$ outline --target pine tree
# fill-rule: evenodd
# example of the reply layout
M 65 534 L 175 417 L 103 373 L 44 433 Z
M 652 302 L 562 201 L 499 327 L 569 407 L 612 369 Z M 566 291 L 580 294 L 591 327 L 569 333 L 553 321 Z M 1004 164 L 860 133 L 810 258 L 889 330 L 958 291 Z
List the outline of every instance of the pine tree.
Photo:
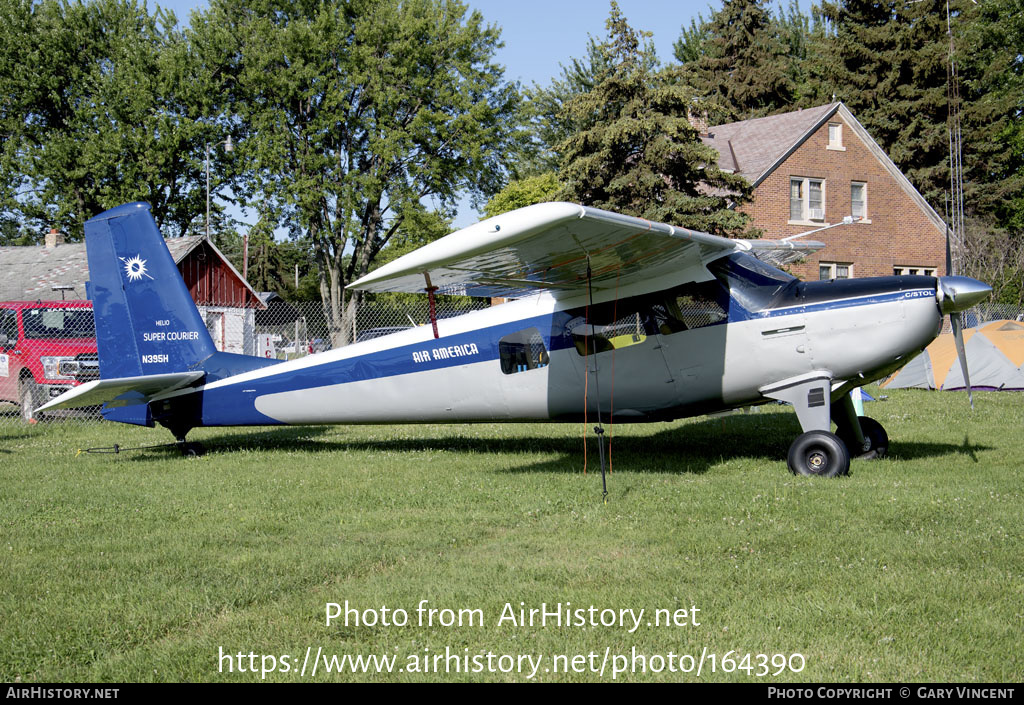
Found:
M 526 91 L 537 155 L 525 171 L 526 175 L 537 176 L 557 168 L 560 158 L 554 148 L 574 133 L 592 126 L 594 117 L 587 115 L 574 115 L 567 110 L 568 103 L 575 97 L 593 90 L 595 86 L 603 80 L 611 69 L 613 60 L 608 45 L 588 35 L 586 56 L 582 58 L 572 58 L 568 65 L 561 66 L 561 77 L 552 80 L 549 86 L 542 88 L 535 84 L 534 89 Z M 653 43 L 647 40 L 641 50 L 641 58 L 647 70 L 653 70 L 659 65 Z
M 901 170 L 941 214 L 950 185 L 948 77 L 949 41 L 948 27 L 952 27 L 960 93 L 967 212 L 997 223 L 1008 199 L 1021 192 L 1021 173 L 1015 174 L 1013 149 L 1006 149 L 1015 125 L 1019 125 L 1022 103 L 1018 48 L 1014 48 L 1005 6 L 1017 5 L 1016 14 L 1020 13 L 1021 0 L 976 5 L 965 0 L 953 3 L 949 25 L 944 0 L 870 2 L 866 0 L 826 0 L 820 9 L 826 28 L 815 63 L 820 94 L 832 93 L 850 109 Z
M 714 13 L 703 29 L 704 38 L 698 58 L 684 64 L 686 79 L 703 99 L 720 110 L 713 110 L 713 122 L 747 119 L 790 110 L 797 95 L 794 71 L 789 54 L 789 43 L 782 37 L 782 28 L 766 8 L 767 0 L 724 0 L 722 8 Z M 685 47 L 677 43 L 677 55 L 683 51 L 693 55 L 693 37 L 684 33 Z
M 680 80 L 678 69 L 652 70 L 644 34 L 631 28 L 613 1 L 604 46 L 611 59 L 610 69 L 594 88 L 573 98 L 567 105 L 570 119 L 589 124 L 556 146 L 562 157 L 561 179 L 565 185 L 561 198 L 641 217 L 720 234 L 736 235 L 745 232 L 747 217 L 729 208 L 729 204 L 750 200 L 750 185 L 739 176 L 725 173 L 716 167 L 717 153 L 704 144 L 686 117 L 693 99 Z

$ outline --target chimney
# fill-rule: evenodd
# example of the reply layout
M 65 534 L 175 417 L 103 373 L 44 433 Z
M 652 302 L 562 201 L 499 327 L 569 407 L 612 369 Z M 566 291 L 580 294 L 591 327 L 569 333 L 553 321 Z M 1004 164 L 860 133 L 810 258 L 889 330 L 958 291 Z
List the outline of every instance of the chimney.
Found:
M 54 228 L 51 228 L 49 232 L 45 237 L 44 244 L 47 249 L 52 249 L 59 245 L 64 244 L 64 235 Z
M 706 110 L 702 112 L 700 117 L 695 116 L 688 108 L 687 113 L 687 118 L 691 126 L 697 131 L 700 136 L 708 136 L 709 134 L 708 114 Z

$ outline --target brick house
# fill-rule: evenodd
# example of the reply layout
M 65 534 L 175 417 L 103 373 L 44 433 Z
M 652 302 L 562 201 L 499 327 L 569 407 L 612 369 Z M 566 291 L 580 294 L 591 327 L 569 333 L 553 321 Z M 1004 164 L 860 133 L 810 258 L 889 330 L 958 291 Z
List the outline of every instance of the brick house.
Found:
M 861 277 L 900 274 L 945 275 L 945 223 L 841 102 L 824 106 L 711 127 L 702 139 L 720 153 L 719 167 L 742 175 L 754 185 L 754 201 L 741 207 L 766 238 L 781 239 L 843 222 L 845 216 L 860 218 L 856 223 L 834 227 L 806 236 L 827 246 L 801 262 L 788 266 L 791 272 L 803 279 Z

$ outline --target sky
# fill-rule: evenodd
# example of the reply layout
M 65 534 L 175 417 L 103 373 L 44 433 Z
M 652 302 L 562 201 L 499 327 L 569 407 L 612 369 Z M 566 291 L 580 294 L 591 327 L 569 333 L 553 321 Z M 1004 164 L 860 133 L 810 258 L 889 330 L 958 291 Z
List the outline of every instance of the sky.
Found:
M 487 22 L 501 27 L 504 47 L 497 52 L 496 61 L 506 67 L 506 79 L 517 81 L 528 87 L 534 84 L 548 85 L 552 78 L 561 76 L 561 66 L 569 64 L 572 58 L 585 56 L 588 37 L 603 38 L 610 5 L 607 0 L 470 0 L 467 4 L 473 9 L 479 10 Z M 618 0 L 619 7 L 633 28 L 651 32 L 660 59 L 664 64 L 673 60 L 673 44 L 680 37 L 682 26 L 689 26 L 691 19 L 701 15 L 706 18 L 722 4 L 717 0 Z M 187 24 L 190 11 L 203 10 L 209 5 L 205 0 L 156 0 L 155 4 L 173 11 L 180 24 Z M 476 222 L 481 216 L 465 201 L 460 205 L 455 227 L 464 227 Z

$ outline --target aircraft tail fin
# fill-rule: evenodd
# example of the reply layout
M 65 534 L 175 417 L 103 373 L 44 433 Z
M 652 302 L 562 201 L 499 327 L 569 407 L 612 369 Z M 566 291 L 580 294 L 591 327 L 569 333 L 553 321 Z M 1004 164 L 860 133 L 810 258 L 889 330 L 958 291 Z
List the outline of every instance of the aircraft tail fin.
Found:
M 88 296 L 93 301 L 101 379 L 124 378 L 191 371 L 217 351 L 213 342 L 146 203 L 130 203 L 107 211 L 85 222 L 85 231 L 90 277 L 87 287 Z

